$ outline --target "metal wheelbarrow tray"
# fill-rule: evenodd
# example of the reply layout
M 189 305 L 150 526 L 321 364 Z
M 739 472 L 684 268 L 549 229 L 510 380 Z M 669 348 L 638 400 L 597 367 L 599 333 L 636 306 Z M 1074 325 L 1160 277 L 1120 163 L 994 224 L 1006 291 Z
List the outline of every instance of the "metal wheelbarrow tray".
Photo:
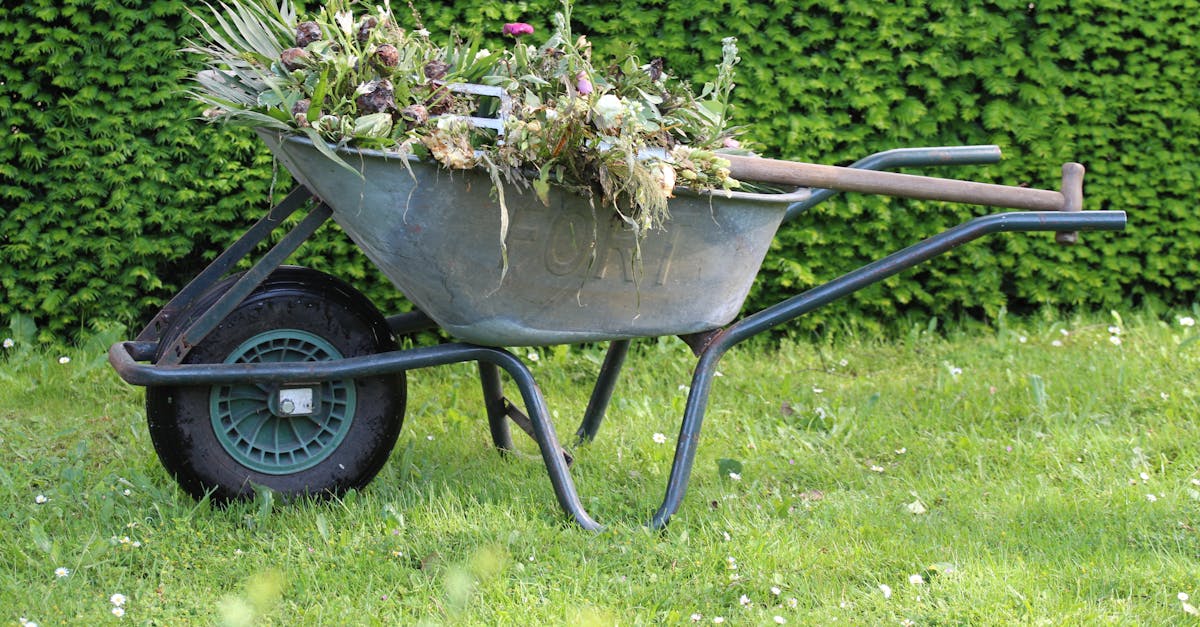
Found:
M 507 262 L 502 254 L 500 211 L 489 176 L 474 171 L 449 171 L 409 158 L 376 151 L 343 151 L 361 177 L 332 162 L 306 140 L 263 132 L 259 135 L 301 184 L 171 300 L 135 339 L 113 345 L 109 361 L 126 382 L 147 387 L 148 422 L 158 457 L 190 494 L 224 500 L 251 496 L 258 484 L 292 495 L 335 494 L 367 484 L 389 456 L 403 420 L 408 370 L 468 361 L 477 361 L 491 436 L 500 451 L 511 450 L 510 420 L 536 439 L 560 507 L 585 529 L 601 528 L 581 504 L 541 392 L 524 362 L 503 347 L 603 341 L 611 342 L 577 435 L 580 442 L 595 438 L 632 339 L 678 334 L 698 355 L 664 499 L 648 524 L 662 528 L 679 508 L 686 491 L 716 366 L 724 353 L 739 342 L 981 236 L 1004 231 L 1055 231 L 1062 243 L 1072 242 L 1077 231 L 1124 229 L 1126 218 L 1122 211 L 1082 211 L 1082 165 L 1064 164 L 1061 193 L 875 171 L 893 167 L 996 162 L 1001 156 L 996 146 L 902 149 L 877 153 L 847 168 L 733 157 L 734 177 L 798 186 L 793 194 L 696 194 L 679 189 L 666 227 L 638 241 L 611 213 L 565 193 L 552 192 L 548 208 L 530 194 L 508 190 Z M 779 224 L 841 190 L 1022 209 L 977 218 L 734 322 Z M 281 264 L 331 216 L 419 311 L 384 318 L 354 287 L 325 274 Z M 310 211 L 247 271 L 226 276 L 288 217 L 303 206 Z M 458 341 L 400 350 L 395 337 L 439 327 Z M 504 369 L 520 392 L 523 411 L 505 397 L 499 370 Z

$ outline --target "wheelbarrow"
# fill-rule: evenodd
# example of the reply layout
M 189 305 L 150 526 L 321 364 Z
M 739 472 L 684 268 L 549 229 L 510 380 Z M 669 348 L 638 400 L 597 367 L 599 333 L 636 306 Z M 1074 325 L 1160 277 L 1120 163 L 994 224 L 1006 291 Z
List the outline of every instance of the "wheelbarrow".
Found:
M 996 162 L 1001 152 L 994 146 L 901 149 L 875 154 L 847 168 L 730 156 L 734 177 L 795 187 L 791 193 L 694 193 L 678 188 L 666 227 L 641 239 L 581 198 L 552 190 L 549 207 L 509 189 L 506 255 L 499 240 L 501 214 L 488 175 L 475 171 L 448 171 L 409 156 L 369 150 L 344 150 L 341 154 L 362 176 L 349 172 L 304 138 L 260 131 L 260 137 L 301 184 L 184 287 L 133 340 L 116 343 L 109 351 L 110 363 L 126 382 L 145 387 L 149 431 L 162 464 L 190 495 L 223 501 L 251 496 L 259 485 L 289 496 L 335 494 L 367 485 L 388 458 L 405 414 L 407 371 L 461 362 L 477 362 L 491 438 L 501 452 L 513 449 L 510 424 L 516 424 L 535 439 L 559 505 L 580 527 L 601 529 L 581 503 L 549 411 L 529 368 L 508 347 L 608 341 L 607 352 L 576 436 L 581 443 L 596 437 L 632 339 L 676 335 L 688 344 L 697 358 L 664 497 L 648 526 L 662 528 L 678 510 L 687 488 L 716 367 L 727 350 L 758 334 L 984 235 L 1012 231 L 1053 231 L 1066 244 L 1080 231 L 1121 230 L 1127 221 L 1123 211 L 1082 211 L 1082 165 L 1064 164 L 1061 191 L 1030 189 L 885 172 L 896 167 Z M 762 310 L 737 318 L 778 226 L 839 190 L 1018 209 L 978 217 Z M 337 277 L 282 264 L 300 245 L 331 217 L 417 309 L 385 318 L 359 291 Z M 308 212 L 245 272 L 229 274 L 296 211 Z M 395 338 L 439 328 L 454 340 L 401 350 Z M 501 369 L 521 392 L 519 406 L 503 395 Z

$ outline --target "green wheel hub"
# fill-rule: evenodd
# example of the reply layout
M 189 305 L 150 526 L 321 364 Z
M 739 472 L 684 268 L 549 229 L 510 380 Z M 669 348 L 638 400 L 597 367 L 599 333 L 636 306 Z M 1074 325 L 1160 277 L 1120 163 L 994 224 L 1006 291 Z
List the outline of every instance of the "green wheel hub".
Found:
M 278 400 L 280 386 L 244 384 L 214 386 L 210 394 L 210 416 L 217 439 L 226 452 L 242 465 L 264 474 L 283 475 L 299 472 L 319 464 L 336 450 L 350 429 L 356 406 L 356 391 L 353 379 L 312 384 L 314 403 L 311 413 L 291 415 L 280 411 Z M 303 330 L 281 329 L 258 334 L 239 345 L 226 359 L 225 363 L 269 363 L 342 359 L 343 355 L 323 338 Z

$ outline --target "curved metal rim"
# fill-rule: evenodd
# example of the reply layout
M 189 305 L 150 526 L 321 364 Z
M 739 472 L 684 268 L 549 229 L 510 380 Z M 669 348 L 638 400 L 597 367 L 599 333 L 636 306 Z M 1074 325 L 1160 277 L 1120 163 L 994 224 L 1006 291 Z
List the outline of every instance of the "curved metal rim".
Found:
M 278 386 L 244 383 L 214 386 L 210 392 L 210 418 L 216 438 L 226 452 L 241 465 L 264 474 L 287 475 L 312 468 L 328 458 L 341 445 L 352 425 L 357 403 L 356 385 L 352 379 L 319 382 L 319 408 L 311 415 L 282 416 L 274 411 L 270 398 L 279 390 Z M 248 339 L 231 352 L 224 363 L 270 363 L 341 360 L 344 356 L 332 344 L 317 335 L 297 329 L 282 329 L 261 333 Z
M 807 200 L 813 192 L 808 188 L 798 188 L 791 192 L 777 194 L 730 191 L 696 191 L 683 187 L 675 187 L 674 192 L 678 195 L 708 197 L 720 199 L 738 200 L 773 205 L 789 205 Z M 336 152 L 355 156 L 356 160 L 365 157 L 386 160 L 396 160 L 405 159 L 411 162 L 430 165 L 428 161 L 415 156 L 375 149 L 357 148 L 330 145 Z M 288 134 L 280 131 L 262 131 L 277 133 L 281 140 L 306 146 L 313 147 L 312 141 L 306 136 Z

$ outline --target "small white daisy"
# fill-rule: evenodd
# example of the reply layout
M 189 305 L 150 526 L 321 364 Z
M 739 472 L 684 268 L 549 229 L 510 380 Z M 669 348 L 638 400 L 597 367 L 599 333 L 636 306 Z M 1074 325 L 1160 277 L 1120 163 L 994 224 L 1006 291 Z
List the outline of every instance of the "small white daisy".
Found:
M 908 579 L 909 583 L 915 585 L 920 585 L 925 583 L 924 578 L 919 574 L 911 574 Z
M 1121 345 L 1122 341 L 1120 337 L 1116 335 L 1113 335 L 1109 337 L 1109 341 L 1113 344 L 1118 346 Z
M 534 352 L 530 352 L 527 356 L 529 360 L 535 362 L 539 361 L 540 357 L 538 353 Z
M 702 614 L 698 613 L 695 613 L 691 614 L 690 618 L 692 622 L 699 622 L 703 618 Z
M 1107 328 L 1109 333 L 1115 335 L 1119 335 L 1121 332 L 1121 328 L 1115 325 L 1111 325 Z
M 777 586 L 771 586 L 770 591 L 773 595 L 778 596 L 781 594 L 781 589 Z
M 1156 495 L 1151 493 L 1152 494 L 1146 494 L 1146 497 L 1149 502 L 1155 502 L 1159 499 Z
M 114 593 L 110 598 L 110 602 L 115 606 L 122 606 L 126 603 L 127 599 L 124 594 L 118 593 Z
M 786 618 L 785 620 L 782 616 L 776 615 L 773 618 L 774 622 L 781 625 L 786 623 Z
M 1184 592 L 1180 592 L 1179 594 L 1178 592 L 1177 598 L 1181 601 L 1188 601 L 1190 597 L 1189 597 L 1188 593 Z
M 49 500 L 46 496 L 42 494 L 37 494 L 34 500 L 36 504 L 45 504 Z
M 1051 346 L 1058 347 L 1062 347 L 1063 343 L 1059 340 L 1056 339 L 1051 342 Z
M 654 442 L 660 444 L 666 443 L 667 437 L 662 433 L 654 433 L 652 437 Z
M 717 624 L 721 624 L 724 623 L 724 618 L 720 616 L 718 616 L 713 618 L 713 623 Z
M 62 356 L 58 358 L 58 363 L 60 364 L 64 364 L 64 365 L 70 362 L 71 361 L 70 357 L 66 356 Z
M 119 606 L 114 606 L 111 611 L 114 616 L 121 618 L 125 615 L 125 611 L 123 607 Z
M 71 571 L 67 568 L 63 567 L 59 567 L 55 569 L 54 573 L 57 578 L 63 578 L 69 576 Z
M 892 589 L 886 584 L 879 584 L 879 589 L 882 593 L 885 599 L 889 599 L 892 595 Z
M 1191 327 L 1195 325 L 1195 321 L 1192 317 L 1188 316 L 1183 317 L 1179 318 L 1179 323 L 1183 326 L 1187 327 Z M 6 348 L 8 345 L 6 339 Z
M 743 606 L 748 606 L 752 603 L 750 599 L 747 595 L 743 594 L 739 599 L 739 603 Z
M 1021 335 L 1019 336 L 1018 337 L 1018 342 L 1023 344 L 1027 343 L 1028 339 L 1026 335 Z
M 15 341 L 11 338 L 5 338 L 3 341 L 3 347 L 7 349 L 11 348 L 15 345 Z

